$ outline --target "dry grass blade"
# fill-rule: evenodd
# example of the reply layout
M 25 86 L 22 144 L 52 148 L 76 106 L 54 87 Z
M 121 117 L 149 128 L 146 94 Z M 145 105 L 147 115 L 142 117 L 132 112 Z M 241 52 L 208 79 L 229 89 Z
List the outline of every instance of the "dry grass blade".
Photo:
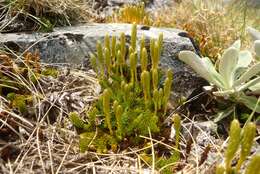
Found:
M 71 25 L 72 23 L 87 22 L 99 20 L 97 13 L 93 10 L 92 5 L 93 1 L 75 0 L 14 0 L 10 1 L 6 1 L 0 3 L 2 13 L 0 17 L 1 23 L 0 31 L 4 32 L 8 32 L 34 30 L 42 29 L 43 30 L 51 30 L 53 26 L 60 25 Z

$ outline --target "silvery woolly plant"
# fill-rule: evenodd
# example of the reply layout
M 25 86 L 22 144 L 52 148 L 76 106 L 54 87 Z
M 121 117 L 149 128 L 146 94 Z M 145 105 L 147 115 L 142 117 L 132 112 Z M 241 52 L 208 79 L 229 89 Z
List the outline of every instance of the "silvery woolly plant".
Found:
M 192 51 L 181 51 L 179 55 L 180 60 L 191 66 L 195 72 L 208 81 L 213 89 L 214 89 L 213 94 L 218 97 L 223 97 L 232 101 L 242 103 L 249 108 L 256 112 L 260 113 L 260 103 L 257 97 L 260 93 L 260 62 L 255 61 L 251 52 L 247 50 L 240 51 L 241 43 L 239 39 L 232 45 L 227 49 L 224 52 L 221 58 L 219 59 L 218 66 L 214 66 L 210 59 L 206 57 L 201 58 Z M 260 40 L 256 40 L 254 43 L 256 57 L 260 57 Z M 246 94 L 250 91 L 250 96 Z

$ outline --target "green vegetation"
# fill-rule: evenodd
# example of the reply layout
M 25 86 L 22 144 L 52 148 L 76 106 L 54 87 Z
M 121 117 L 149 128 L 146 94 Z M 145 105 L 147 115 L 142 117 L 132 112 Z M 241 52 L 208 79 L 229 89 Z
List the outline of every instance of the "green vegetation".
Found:
M 240 51 L 240 41 L 236 41 L 233 45 L 226 50 L 225 51 L 219 61 L 218 68 L 215 68 L 210 59 L 206 57 L 202 58 L 190 51 L 181 51 L 179 55 L 180 59 L 192 67 L 199 75 L 205 79 L 214 87 L 216 87 L 216 91 L 213 91 L 213 95 L 226 98 L 236 104 L 242 103 L 249 108 L 254 111 L 260 113 L 260 106 L 259 101 L 257 97 L 259 90 L 260 79 L 259 75 L 260 69 L 260 63 L 258 62 L 252 64 L 253 60 L 253 55 L 249 50 Z M 254 45 L 256 52 L 256 56 L 258 56 L 258 50 L 257 41 Z M 246 91 L 250 91 L 251 95 L 247 95 Z
M 22 115 L 26 115 L 28 112 L 28 106 L 32 105 L 33 101 L 33 97 L 31 87 L 33 88 L 39 79 L 43 76 L 50 76 L 57 77 L 58 73 L 59 73 L 57 69 L 51 68 L 43 68 L 40 64 L 40 59 L 39 52 L 32 53 L 28 52 L 24 56 L 21 63 L 17 64 L 12 57 L 8 56 L 10 55 L 2 54 L 0 56 L 1 65 L 0 70 L 0 95 L 6 98 L 10 103 L 10 107 L 13 109 L 17 109 Z M 39 94 L 38 98 L 40 96 L 40 92 Z
M 141 46 L 142 52 L 138 61 L 136 41 L 137 28 L 135 24 L 133 26 L 129 50 L 126 51 L 126 44 L 124 32 L 122 33 L 120 39 L 116 41 L 115 36 L 111 39 L 106 36 L 103 47 L 99 41 L 97 44 L 97 55 L 92 55 L 92 64 L 97 71 L 100 83 L 103 90 L 103 93 L 98 101 L 93 107 L 91 111 L 87 113 L 90 122 L 84 124 L 74 113 L 70 115 L 71 120 L 76 127 L 85 129 L 81 135 L 80 145 L 81 151 L 86 150 L 89 145 L 91 140 L 89 134 L 93 134 L 97 128 L 98 133 L 91 143 L 95 145 L 99 141 L 104 142 L 102 148 L 96 147 L 96 151 L 105 152 L 110 147 L 116 148 L 120 142 L 128 140 L 130 144 L 139 144 L 141 139 L 137 135 L 149 135 L 149 132 L 156 133 L 160 131 L 163 119 L 167 111 L 167 104 L 170 94 L 172 79 L 172 74 L 170 70 L 167 73 L 163 88 L 159 88 L 159 71 L 158 67 L 159 59 L 162 49 L 163 36 L 161 34 L 158 40 L 152 40 L 150 45 L 151 49 L 150 54 L 152 65 L 150 70 L 147 65 L 148 60 L 147 51 L 143 44 Z M 140 59 L 142 70 L 141 74 L 137 74 L 137 64 Z M 97 119 L 105 119 L 101 124 L 95 124 Z M 129 61 L 129 66 L 127 63 L 127 58 Z M 144 43 L 144 39 L 140 43 Z
M 230 127 L 228 146 L 225 152 L 225 164 L 223 165 L 218 165 L 216 168 L 216 174 L 222 174 L 226 173 L 227 174 L 240 173 L 240 170 L 242 165 L 250 154 L 252 145 L 253 145 L 255 136 L 256 134 L 256 127 L 255 123 L 251 122 L 247 122 L 241 130 L 240 124 L 238 120 L 233 120 Z M 251 174 L 256 173 L 257 170 L 258 172 L 259 166 L 259 161 L 260 163 L 259 155 L 256 155 L 252 157 L 251 162 L 247 165 L 245 174 Z M 231 163 L 235 156 L 238 151 L 239 147 L 241 148 L 238 162 L 235 167 L 232 167 Z
M 151 16 L 145 9 L 145 2 L 144 2 L 137 5 L 125 5 L 124 7 L 119 9 L 119 11 L 115 12 L 114 13 L 111 17 L 108 17 L 108 22 L 119 23 L 133 23 L 147 25 L 152 25 L 152 20 Z
M 121 173 L 122 165 L 124 171 L 140 170 L 140 173 L 147 169 L 148 173 L 201 173 L 232 174 L 254 174 L 260 171 L 260 155 L 255 150 L 255 146 L 259 146 L 259 129 L 255 120 L 259 120 L 260 106 L 260 40 L 256 40 L 251 46 L 245 29 L 249 26 L 259 29 L 259 9 L 253 8 L 245 0 L 234 1 L 226 5 L 221 4 L 222 1 L 206 0 L 176 0 L 174 6 L 166 9 L 160 9 L 153 14 L 146 11 L 145 6 L 149 2 L 145 0 L 141 4 L 124 6 L 106 19 L 110 22 L 134 23 L 130 39 L 124 32 L 117 37 L 107 35 L 103 41 L 96 42 L 96 53 L 90 53 L 91 65 L 97 76 L 85 73 L 64 72 L 50 66 L 46 69 L 40 62 L 39 52 L 25 54 L 21 57 L 4 53 L 0 55 L 0 174 L 9 170 L 16 173 L 25 173 L 39 168 L 38 162 L 45 173 L 84 172 L 96 172 L 103 171 L 113 173 L 114 169 Z M 147 25 L 144 29 L 149 26 L 170 27 L 186 30 L 199 46 L 202 57 L 190 51 L 180 51 L 179 59 L 193 68 L 197 74 L 208 81 L 210 85 L 204 88 L 206 102 L 200 102 L 201 95 L 193 97 L 176 108 L 170 107 L 169 101 L 171 93 L 173 77 L 172 70 L 163 70 L 159 68 L 160 56 L 163 51 L 163 34 L 159 35 L 157 39 L 151 39 L 148 46 L 144 37 L 137 41 L 137 24 Z M 7 0 L 1 3 L 2 11 L 2 19 L 22 20 L 31 23 L 31 30 L 51 31 L 55 26 L 62 26 L 96 19 L 96 14 L 87 6 L 82 6 L 83 0 Z M 11 160 L 13 149 L 9 149 L 9 143 L 25 150 L 15 157 L 15 163 Z M 217 130 L 212 130 L 208 123 L 213 120 Z M 85 153 L 79 158 L 75 158 L 78 152 Z M 7 26 L 3 22 L 2 29 Z M 75 129 L 79 137 L 75 136 Z M 25 170 L 27 166 L 31 169 Z

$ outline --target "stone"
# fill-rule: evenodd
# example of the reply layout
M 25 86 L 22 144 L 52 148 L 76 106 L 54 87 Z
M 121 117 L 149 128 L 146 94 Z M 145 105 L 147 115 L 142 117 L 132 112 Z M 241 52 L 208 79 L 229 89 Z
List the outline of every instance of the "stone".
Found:
M 67 27 L 55 28 L 53 32 L 49 33 L 42 33 L 38 32 L 30 33 L 12 33 L 0 34 L 0 46 L 8 47 L 13 50 L 20 53 L 28 50 L 33 52 L 39 50 L 42 62 L 56 64 L 69 64 L 73 66 L 89 68 L 89 52 L 96 52 L 96 42 L 99 40 L 103 40 L 106 34 L 110 36 L 114 35 L 119 37 L 120 33 L 124 32 L 128 41 L 130 40 L 130 37 L 132 25 L 128 24 L 86 24 L 84 25 Z M 163 33 L 164 37 L 163 47 L 163 51 L 160 62 L 160 66 L 163 70 L 172 69 L 174 74 L 173 91 L 172 99 L 175 101 L 181 97 L 189 97 L 193 91 L 205 85 L 205 81 L 196 74 L 195 74 L 191 68 L 178 59 L 178 53 L 183 50 L 195 50 L 189 38 L 183 37 L 177 34 L 183 33 L 184 31 L 175 29 L 163 28 L 158 28 L 143 26 L 139 25 L 137 37 L 139 41 L 142 35 L 144 35 L 146 39 L 148 48 L 149 49 L 148 43 L 151 38 L 158 38 L 159 33 Z

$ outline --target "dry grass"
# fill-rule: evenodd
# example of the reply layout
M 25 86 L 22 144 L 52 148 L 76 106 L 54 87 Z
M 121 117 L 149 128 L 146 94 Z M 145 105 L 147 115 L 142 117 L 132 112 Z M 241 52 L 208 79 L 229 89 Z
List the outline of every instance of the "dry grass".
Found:
M 186 137 L 190 137 L 192 150 L 179 161 L 160 168 L 154 168 L 157 162 L 153 156 L 152 163 L 147 163 L 142 154 L 147 152 L 150 148 L 153 155 L 157 153 L 154 149 L 158 148 L 158 145 L 174 150 L 175 148 L 161 141 L 153 139 L 152 136 L 143 138 L 151 142 L 150 145 L 140 149 L 139 147 L 130 148 L 118 153 L 99 154 L 94 152 L 86 152 L 80 155 L 78 144 L 78 136 L 67 117 L 68 112 L 73 111 L 84 112 L 87 108 L 91 107 L 91 103 L 96 100 L 99 92 L 99 86 L 93 75 L 77 71 L 72 71 L 70 75 L 64 76 L 60 75 L 60 78 L 66 78 L 66 76 L 73 76 L 76 80 L 77 87 L 69 86 L 73 83 L 71 78 L 67 78 L 62 84 L 63 88 L 60 88 L 59 82 L 54 79 L 43 79 L 46 83 L 41 80 L 39 82 L 44 93 L 44 98 L 38 98 L 35 104 L 36 118 L 25 117 L 15 114 L 8 105 L 4 98 L 1 98 L 1 112 L 5 112 L 9 113 L 8 119 L 14 119 L 19 125 L 19 131 L 12 130 L 19 136 L 14 142 L 0 142 L 0 152 L 2 159 L 4 153 L 9 152 L 5 155 L 13 159 L 0 162 L 0 171 L 5 174 L 10 173 L 16 173 L 18 174 L 27 173 L 105 173 L 121 174 L 122 173 L 159 173 L 165 168 L 171 167 L 176 172 L 184 172 L 190 174 L 200 172 L 207 173 L 218 159 L 207 161 L 200 165 L 200 159 L 207 145 L 211 145 L 210 155 L 219 155 L 219 141 L 210 136 L 208 130 L 204 130 L 199 127 L 196 122 L 185 116 L 183 127 L 186 133 L 182 138 L 181 146 L 185 152 L 189 143 Z M 71 103 L 64 102 L 64 98 L 74 95 L 80 95 L 81 92 L 81 98 L 85 99 L 84 107 L 71 107 L 73 102 L 75 104 L 81 103 L 74 98 L 70 100 Z M 57 118 L 54 123 L 49 123 L 48 117 L 54 113 Z M 1 122 L 0 127 L 8 126 L 13 127 L 7 123 L 7 120 L 1 117 Z M 47 83 L 53 83 L 54 85 L 50 87 L 43 85 Z M 36 96 L 40 96 L 39 87 L 37 93 L 31 92 Z
M 100 88 L 94 75 L 89 72 L 84 72 L 64 69 L 60 73 L 59 78 L 44 78 L 34 83 L 27 81 L 22 77 L 17 74 L 10 74 L 34 96 L 34 103 L 31 109 L 35 112 L 33 117 L 24 117 L 14 112 L 6 99 L 0 96 L 0 113 L 7 113 L 8 117 L 0 117 L 0 129 L 7 126 L 17 138 L 12 142 L 0 141 L 0 173 L 88 173 L 159 173 L 165 168 L 169 167 L 177 173 L 185 173 L 189 174 L 198 173 L 214 173 L 214 166 L 223 160 L 223 152 L 226 142 L 219 137 L 214 138 L 210 135 L 211 131 L 200 127 L 197 121 L 190 119 L 190 116 L 183 115 L 183 121 L 182 128 L 186 133 L 182 135 L 181 145 L 184 156 L 180 161 L 170 164 L 159 169 L 155 167 L 157 162 L 155 158 L 156 149 L 158 145 L 164 146 L 170 149 L 174 149 L 171 144 L 165 144 L 164 142 L 153 139 L 152 136 L 143 138 L 150 142 L 150 145 L 144 148 L 130 148 L 118 153 L 100 154 L 92 152 L 87 152 L 83 154 L 79 154 L 78 140 L 78 136 L 67 116 L 69 112 L 76 111 L 83 114 L 99 96 Z M 175 8 L 158 12 L 154 25 L 163 26 L 169 26 L 188 30 L 200 44 L 203 54 L 217 59 L 219 53 L 228 45 L 241 36 L 244 37 L 244 26 L 253 24 L 254 20 L 243 23 L 243 18 L 232 14 L 241 20 L 239 24 L 238 19 L 227 16 L 227 11 L 223 10 L 215 11 L 220 7 L 216 5 L 213 9 L 208 9 L 203 5 L 192 6 L 180 4 Z M 34 1 L 22 7 L 35 9 L 33 15 L 43 16 L 46 11 L 56 12 L 70 21 L 70 15 L 74 15 L 73 10 L 75 6 L 70 6 L 71 1 L 60 1 L 60 6 L 57 6 L 57 1 L 42 1 Z M 148 164 L 142 155 L 147 149 L 151 151 L 151 156 L 152 162 Z M 12 119 L 20 129 L 17 129 L 7 121 Z M 4 151 L 8 157 L 14 157 L 10 160 L 2 160 Z M 6 6 L 7 14 L 11 15 L 12 6 Z M 20 9 L 16 7 L 19 14 L 24 13 L 24 8 Z M 22 57 L 16 55 L 18 61 L 23 62 Z M 55 116 L 55 121 L 51 123 L 50 116 Z M 204 154 L 208 146 L 211 147 L 208 153 Z M 203 157 L 206 157 L 205 161 L 201 163 Z M 244 44 L 248 41 L 244 40 Z
M 108 22 L 120 22 L 133 23 L 156 26 L 159 27 L 169 27 L 182 29 L 188 32 L 193 39 L 197 42 L 203 56 L 207 56 L 213 59 L 217 59 L 228 46 L 238 39 L 241 39 L 244 47 L 249 47 L 250 45 L 249 37 L 247 36 L 246 29 L 247 26 L 255 27 L 259 27 L 260 19 L 260 9 L 253 8 L 241 0 L 233 2 L 225 6 L 223 0 L 216 1 L 214 0 L 182 0 L 181 2 L 175 3 L 172 7 L 168 7 L 165 9 L 160 9 L 150 14 L 146 12 L 140 12 L 143 10 L 139 10 L 139 13 L 134 13 L 129 9 L 138 9 L 138 6 L 124 7 L 113 15 L 112 18 L 109 18 Z M 144 18 L 149 19 L 150 22 L 144 22 Z
M 212 146 L 210 153 L 214 155 L 218 154 L 219 145 L 219 141 L 210 136 L 208 132 L 198 127 L 196 122 L 184 116 L 183 125 L 186 134 L 182 136 L 182 141 L 181 146 L 183 151 L 188 148 L 187 136 L 190 137 L 192 148 L 189 154 L 185 154 L 186 157 L 177 162 L 169 164 L 160 168 L 155 167 L 157 163 L 155 156 L 159 145 L 174 150 L 175 148 L 170 144 L 152 138 L 152 135 L 143 138 L 151 143 L 144 148 L 132 147 L 116 153 L 100 154 L 88 151 L 80 155 L 78 141 L 79 138 L 74 128 L 68 118 L 68 113 L 74 111 L 85 114 L 83 113 L 91 107 L 93 102 L 98 98 L 100 92 L 100 88 L 95 75 L 90 72 L 85 72 L 74 70 L 69 71 L 65 69 L 61 70 L 58 78 L 46 77 L 39 79 L 36 83 L 31 81 L 26 80 L 19 74 L 9 74 L 15 77 L 16 81 L 27 88 L 34 97 L 34 103 L 30 108 L 34 114 L 22 115 L 15 113 L 5 98 L 0 97 L 0 113 L 6 113 L 6 116 L 0 115 L 0 129 L 8 127 L 13 137 L 16 137 L 14 141 L 0 140 L 0 173 L 15 173 L 19 174 L 26 173 L 110 173 L 159 173 L 164 169 L 169 167 L 176 172 L 195 173 L 199 171 L 203 171 L 208 172 L 216 160 L 204 162 L 200 165 L 200 159 L 207 145 Z M 152 152 L 150 155 L 151 163 L 144 159 L 143 155 L 147 150 Z M 196 136 L 190 125 L 196 126 L 196 133 L 202 136 Z M 17 55 L 17 61 L 24 62 L 23 58 Z M 207 141 L 204 144 L 201 137 L 205 137 Z M 47 66 L 42 63 L 41 67 Z M 55 117 L 54 122 L 50 121 Z
M 202 53 L 202 55 L 210 57 L 214 59 L 218 58 L 224 49 L 228 47 L 231 43 L 240 38 L 243 40 L 245 45 L 249 42 L 248 41 L 245 36 L 245 29 L 246 25 L 250 25 L 260 19 L 253 18 L 245 20 L 244 17 L 248 18 L 249 14 L 241 13 L 241 9 L 233 6 L 224 6 L 222 1 L 191 1 L 183 0 L 182 3 L 178 4 L 171 8 L 162 10 L 157 12 L 155 16 L 155 26 L 162 26 L 173 27 L 186 30 L 195 40 L 198 43 Z
M 195 39 L 199 46 L 203 55 L 210 57 L 214 59 L 218 58 L 222 51 L 235 41 L 235 40 L 240 39 L 243 41 L 244 47 L 249 47 L 249 38 L 246 34 L 245 30 L 247 26 L 259 27 L 260 19 L 259 15 L 260 11 L 259 9 L 254 9 L 248 6 L 244 3 L 245 1 L 231 3 L 230 5 L 226 5 L 221 1 L 205 1 L 201 0 L 193 1 L 183 0 L 180 4 L 176 4 L 174 7 L 156 12 L 154 26 L 163 26 L 179 28 L 185 30 Z
M 99 21 L 100 19 L 96 12 L 92 8 L 95 1 L 73 0 L 13 0 L 9 1 L 1 2 L 1 12 L 2 10 L 1 19 L 1 23 L 0 30 L 3 31 L 8 32 L 8 27 L 12 24 L 17 26 L 18 21 L 23 22 L 24 25 L 28 25 L 26 30 L 33 30 L 42 29 L 49 30 L 53 28 L 51 27 L 62 25 L 70 25 L 75 23 L 84 22 Z

